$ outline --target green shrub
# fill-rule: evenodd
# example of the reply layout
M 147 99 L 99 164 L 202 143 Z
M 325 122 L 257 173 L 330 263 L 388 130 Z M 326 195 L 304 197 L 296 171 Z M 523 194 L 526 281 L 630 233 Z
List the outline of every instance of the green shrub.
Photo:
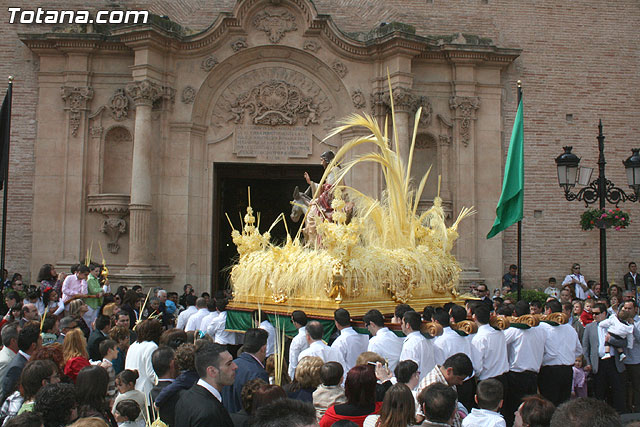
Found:
M 522 289 L 521 294 L 521 299 L 528 302 L 537 301 L 544 305 L 549 296 L 545 293 L 541 291 L 534 289 Z M 513 301 L 517 301 L 517 290 L 516 292 L 512 292 L 506 295 L 506 297 L 512 299 Z

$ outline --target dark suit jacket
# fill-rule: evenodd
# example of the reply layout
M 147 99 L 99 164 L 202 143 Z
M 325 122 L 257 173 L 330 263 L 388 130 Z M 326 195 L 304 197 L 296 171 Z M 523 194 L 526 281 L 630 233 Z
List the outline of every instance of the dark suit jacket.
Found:
M 233 423 L 227 411 L 224 407 L 213 394 L 203 387 L 196 384 L 190 389 L 182 393 L 177 405 L 176 405 L 175 425 L 171 427 L 207 427 L 213 426 L 220 427 L 234 427 Z
M 262 378 L 268 385 L 269 381 L 268 374 L 261 364 L 251 355 L 247 353 L 243 353 L 234 361 L 238 368 L 236 372 L 234 385 L 224 387 L 222 394 L 224 407 L 231 413 L 239 412 L 242 408 L 241 399 L 240 397 L 243 386 L 249 381 L 256 378 Z
M 636 274 L 636 278 L 634 281 L 634 279 L 630 272 L 628 272 L 624 275 L 623 280 L 623 282 L 626 290 L 635 290 L 635 289 L 640 283 L 640 273 Z
M 599 347 L 598 324 L 597 322 L 592 322 L 585 327 L 582 342 L 583 352 L 587 365 L 592 365 L 592 371 L 595 375 L 598 371 L 600 357 L 599 356 Z M 619 357 L 614 357 L 616 368 L 621 374 L 625 369 L 623 362 L 619 361 Z
M 101 361 L 102 359 L 99 348 L 101 342 L 108 338 L 100 331 L 95 328 L 90 334 L 87 344 L 87 347 L 90 360 Z
M 2 382 L 2 401 L 17 389 L 17 385 L 23 369 L 27 362 L 27 360 L 22 354 L 18 353 L 11 362 L 8 366 L 7 370 L 6 375 Z

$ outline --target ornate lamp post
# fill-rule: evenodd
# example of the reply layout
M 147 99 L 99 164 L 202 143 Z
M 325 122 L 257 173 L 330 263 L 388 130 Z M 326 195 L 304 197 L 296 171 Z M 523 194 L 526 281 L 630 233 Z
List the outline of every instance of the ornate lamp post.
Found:
M 556 158 L 559 185 L 564 189 L 565 197 L 568 201 L 584 201 L 586 207 L 599 201 L 599 208 L 604 210 L 606 201 L 616 206 L 621 202 L 629 201 L 634 202 L 638 201 L 640 190 L 640 149 L 632 149 L 632 155 L 623 162 L 627 172 L 628 184 L 633 191 L 633 194 L 626 194 L 621 188 L 617 187 L 605 177 L 604 136 L 602 132 L 602 124 L 601 119 L 598 126 L 599 132 L 597 139 L 599 151 L 598 166 L 598 177 L 589 183 L 593 168 L 581 168 L 578 173 L 580 158 L 571 152 L 573 147 L 569 146 L 563 147 L 565 152 Z M 608 285 L 606 280 L 607 272 L 606 237 L 606 227 L 600 225 L 600 280 L 602 292 L 606 292 Z M 575 193 L 571 191 L 577 182 L 581 185 L 588 185 Z

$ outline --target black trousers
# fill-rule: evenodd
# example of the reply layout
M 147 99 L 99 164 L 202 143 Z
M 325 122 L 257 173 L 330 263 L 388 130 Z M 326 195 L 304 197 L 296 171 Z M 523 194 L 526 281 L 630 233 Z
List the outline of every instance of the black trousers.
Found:
M 538 373 L 532 371 L 518 372 L 511 371 L 506 374 L 508 385 L 508 394 L 505 395 L 504 404 L 504 417 L 507 425 L 513 425 L 515 417 L 514 414 L 520 405 L 522 400 L 525 396 L 537 394 Z
M 640 364 L 627 364 L 625 373 L 626 378 L 627 396 L 627 403 L 629 412 L 640 412 Z
M 595 375 L 595 394 L 596 398 L 604 401 L 610 404 L 618 413 L 622 413 L 626 412 L 625 385 L 623 379 L 623 375 L 616 370 L 614 357 L 604 359 L 600 359 L 598 365 L 598 371 Z
M 553 365 L 551 366 L 543 366 L 538 375 L 538 387 L 542 395 L 557 407 L 562 403 L 570 399 L 573 379 L 573 372 L 572 365 Z
M 461 386 L 456 386 L 458 397 L 458 401 L 466 407 L 469 412 L 471 412 L 472 408 L 477 407 L 474 399 L 476 391 L 476 380 L 474 376 L 464 382 Z

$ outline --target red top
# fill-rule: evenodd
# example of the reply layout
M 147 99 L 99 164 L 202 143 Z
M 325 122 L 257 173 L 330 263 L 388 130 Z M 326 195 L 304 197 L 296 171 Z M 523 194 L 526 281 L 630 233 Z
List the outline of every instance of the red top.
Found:
M 67 376 L 75 383 L 78 373 L 84 368 L 91 365 L 87 358 L 80 356 L 69 359 L 66 363 L 64 369 L 64 374 Z
M 593 314 L 585 310 L 581 313 L 580 318 L 581 323 L 586 327 L 588 324 L 593 322 L 594 321 Z
M 330 427 L 336 422 L 342 420 L 348 420 L 353 422 L 362 427 L 365 420 L 367 416 L 374 414 L 378 414 L 382 405 L 382 402 L 375 402 L 375 410 L 370 414 L 359 416 L 349 416 L 336 414 L 335 409 L 335 405 L 330 406 L 327 410 L 324 415 L 321 419 L 319 423 L 320 427 Z

